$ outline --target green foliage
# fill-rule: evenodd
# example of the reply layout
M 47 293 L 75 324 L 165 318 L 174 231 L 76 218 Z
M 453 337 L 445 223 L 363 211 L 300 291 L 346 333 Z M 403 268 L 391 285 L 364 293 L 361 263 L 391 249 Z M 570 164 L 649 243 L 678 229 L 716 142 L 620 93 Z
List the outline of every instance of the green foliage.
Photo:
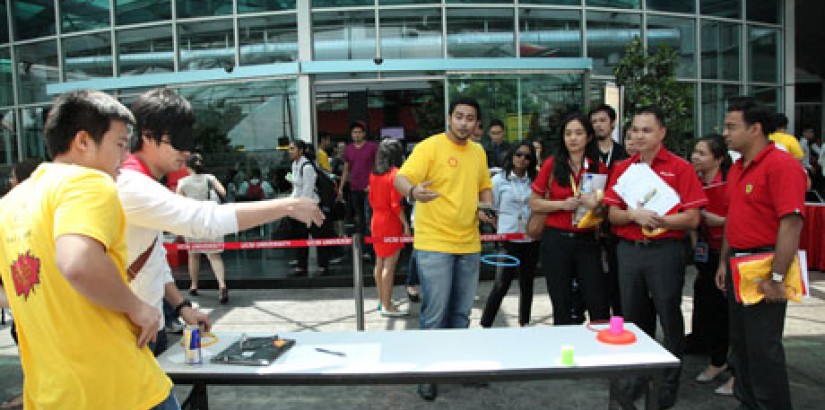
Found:
M 679 54 L 667 45 L 662 45 L 652 54 L 643 48 L 641 40 L 637 36 L 627 45 L 624 56 L 613 70 L 618 86 L 624 86 L 624 113 L 623 124 L 628 124 L 636 111 L 646 106 L 655 105 L 664 112 L 668 133 L 665 143 L 666 148 L 679 155 L 685 156 L 692 147 L 692 141 L 694 121 L 691 115 L 693 104 L 693 95 L 688 84 L 677 82 L 675 74 Z

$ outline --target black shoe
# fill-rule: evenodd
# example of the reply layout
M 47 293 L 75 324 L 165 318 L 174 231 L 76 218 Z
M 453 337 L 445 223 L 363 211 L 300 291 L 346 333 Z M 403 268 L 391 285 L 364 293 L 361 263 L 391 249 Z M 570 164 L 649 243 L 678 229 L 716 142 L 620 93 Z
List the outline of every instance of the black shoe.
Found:
M 407 289 L 407 293 L 409 301 L 415 303 L 420 301 L 420 297 L 419 293 L 413 293 L 408 290 Z
M 222 304 L 227 304 L 229 300 L 228 292 L 228 288 L 223 288 L 219 289 L 219 303 Z
M 189 295 L 195 297 L 193 296 L 198 296 L 198 289 L 190 288 L 189 291 Z
M 427 401 L 434 401 L 437 395 L 437 384 L 432 384 L 426 383 L 428 384 L 418 384 L 418 393 L 421 398 Z

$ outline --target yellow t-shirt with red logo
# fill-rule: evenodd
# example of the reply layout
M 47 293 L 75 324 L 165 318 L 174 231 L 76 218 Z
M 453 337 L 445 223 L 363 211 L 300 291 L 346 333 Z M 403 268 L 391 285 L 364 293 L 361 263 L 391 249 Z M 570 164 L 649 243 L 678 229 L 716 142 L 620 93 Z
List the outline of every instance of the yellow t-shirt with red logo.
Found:
M 101 243 L 119 269 L 121 278 L 126 282 L 125 267 L 126 252 L 124 212 L 111 177 L 99 171 L 74 165 L 46 163 L 41 165 L 26 181 L 16 187 L 0 201 L 0 274 L 17 323 L 21 360 L 25 376 L 24 391 L 25 408 L 50 409 L 125 409 L 144 410 L 156 406 L 168 397 L 172 384 L 148 348 L 137 348 L 138 330 L 124 314 L 105 309 L 78 293 L 57 268 L 55 260 L 55 239 L 66 234 L 84 235 Z
M 482 191 L 492 189 L 492 184 L 487 166 L 486 155 L 480 144 L 470 141 L 463 145 L 454 144 L 445 134 L 441 133 L 430 137 L 417 145 L 398 173 L 405 176 L 414 184 L 429 181 L 433 182 L 428 188 L 440 194 L 438 198 L 426 203 L 420 202 L 416 203 L 414 224 L 415 230 L 414 247 L 421 250 L 457 254 L 475 253 L 481 250 L 477 211 L 479 195 Z
M 796 137 L 787 133 L 775 132 L 769 135 L 769 139 L 775 143 L 778 148 L 791 154 L 795 158 L 800 160 L 804 157 L 804 153 Z

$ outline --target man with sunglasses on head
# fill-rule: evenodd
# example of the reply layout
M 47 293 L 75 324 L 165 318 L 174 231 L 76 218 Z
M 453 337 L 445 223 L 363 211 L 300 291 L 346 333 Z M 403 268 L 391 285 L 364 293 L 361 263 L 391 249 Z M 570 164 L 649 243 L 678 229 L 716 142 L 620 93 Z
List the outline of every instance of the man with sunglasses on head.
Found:
M 307 224 L 321 225 L 324 215 L 315 203 L 307 199 L 290 198 L 240 203 L 218 204 L 212 201 L 198 201 L 177 195 L 158 182 L 164 175 L 182 168 L 194 149 L 195 141 L 193 133 L 194 113 L 189 102 L 168 88 L 158 88 L 140 95 L 131 107 L 136 120 L 135 128 L 130 143 L 131 154 L 127 157 L 117 181 L 118 192 L 126 214 L 126 239 L 128 247 L 127 270 L 131 287 L 141 299 L 160 309 L 164 298 L 175 308 L 175 312 L 189 325 L 202 325 L 207 331 L 212 325 L 205 314 L 193 308 L 190 301 L 182 297 L 175 284 L 166 257 L 162 235 L 166 231 L 179 235 L 195 237 L 216 237 L 251 228 L 287 216 Z M 166 349 L 166 335 L 161 322 L 153 351 L 157 356 Z

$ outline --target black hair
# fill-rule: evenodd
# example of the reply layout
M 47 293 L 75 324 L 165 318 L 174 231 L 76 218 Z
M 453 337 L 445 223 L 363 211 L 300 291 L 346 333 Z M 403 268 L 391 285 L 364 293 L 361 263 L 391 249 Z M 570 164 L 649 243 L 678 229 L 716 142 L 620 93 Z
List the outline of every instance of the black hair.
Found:
M 756 99 L 750 96 L 740 96 L 730 98 L 727 112 L 742 112 L 743 119 L 746 124 L 751 125 L 757 123 L 761 124 L 762 130 L 766 137 L 776 130 L 774 123 L 774 117 L 769 109 L 760 104 Z
M 643 107 L 634 113 L 634 116 L 643 115 L 650 114 L 648 115 L 653 115 L 656 119 L 661 128 L 666 128 L 665 116 L 663 111 L 658 107 L 650 105 L 652 106 L 647 106 Z
M 506 129 L 505 125 L 504 124 L 501 120 L 496 118 L 496 119 L 491 120 L 488 126 L 488 128 L 492 128 L 494 126 L 498 126 L 502 128 L 502 129 Z
M 198 153 L 193 153 L 187 160 L 187 166 L 193 170 L 197 174 L 201 174 L 205 173 L 205 168 L 203 164 L 203 157 Z
M 570 160 L 570 154 L 564 142 L 564 133 L 567 125 L 574 121 L 580 122 L 584 128 L 589 140 L 585 147 L 584 158 L 588 160 L 589 165 L 586 172 L 597 173 L 599 169 L 600 161 L 599 153 L 594 130 L 588 117 L 581 112 L 577 112 L 568 116 L 562 123 L 561 132 L 561 142 L 557 145 L 553 158 L 553 174 L 557 184 L 566 187 L 570 186 L 570 177 L 572 174 L 572 170 L 569 164 Z
M 776 129 L 780 128 L 784 129 L 788 126 L 789 121 L 788 117 L 783 113 L 775 113 L 774 116 L 774 125 Z
M 526 168 L 526 172 L 530 180 L 535 180 L 538 172 L 536 166 L 538 160 L 535 148 L 532 141 L 525 140 L 521 140 L 512 145 L 505 160 L 503 167 L 504 176 L 508 178 L 513 168 L 513 157 L 520 147 L 527 147 L 529 151 L 528 159 L 529 163 Z
M 728 152 L 723 136 L 715 133 L 701 137 L 697 142 L 704 142 L 707 144 L 714 159 L 722 158 L 722 162 L 720 166 L 723 180 L 726 180 L 727 174 L 732 164 L 732 160 Z
M 172 145 L 177 149 L 186 150 L 194 150 L 193 126 L 195 121 L 193 109 L 187 100 L 170 89 L 166 88 L 157 88 L 144 93 L 138 97 L 131 107 L 136 119 L 136 125 L 130 146 L 131 152 L 137 152 L 143 148 L 143 136 L 156 140 L 159 145 L 163 134 L 168 134 Z
M 43 161 L 43 159 L 35 157 L 36 158 L 28 158 L 21 161 L 15 164 L 12 168 L 12 172 L 18 183 L 26 180 Z
M 302 140 L 292 139 L 289 143 L 293 145 L 298 149 L 302 156 L 306 157 L 310 162 L 315 161 L 316 157 L 316 154 L 313 146 L 309 144 Z
M 404 149 L 400 141 L 393 139 L 386 139 L 380 142 L 376 156 L 372 172 L 376 175 L 383 175 L 390 171 L 394 167 L 399 168 L 403 163 L 403 157 Z
M 478 119 L 480 123 L 481 117 L 480 108 L 479 104 L 476 99 L 469 97 L 459 97 L 450 104 L 449 107 L 448 114 L 452 115 L 457 105 L 465 105 L 473 107 L 476 112 L 477 121 Z
M 599 112 L 605 112 L 609 117 L 611 122 L 616 122 L 617 114 L 614 108 L 609 105 L 602 103 L 594 108 L 589 112 L 588 117 L 592 117 L 595 114 Z
M 126 107 L 113 97 L 102 92 L 89 90 L 78 90 L 63 94 L 57 97 L 45 121 L 44 133 L 47 152 L 52 159 L 69 151 L 71 144 L 79 131 L 86 131 L 97 145 L 101 143 L 104 135 L 109 129 L 112 121 L 120 121 L 132 126 L 135 122 L 135 118 Z
M 352 130 L 356 128 L 360 128 L 365 132 L 367 132 L 367 127 L 365 122 L 361 120 L 356 120 L 351 123 L 349 127 L 349 133 L 351 134 Z

